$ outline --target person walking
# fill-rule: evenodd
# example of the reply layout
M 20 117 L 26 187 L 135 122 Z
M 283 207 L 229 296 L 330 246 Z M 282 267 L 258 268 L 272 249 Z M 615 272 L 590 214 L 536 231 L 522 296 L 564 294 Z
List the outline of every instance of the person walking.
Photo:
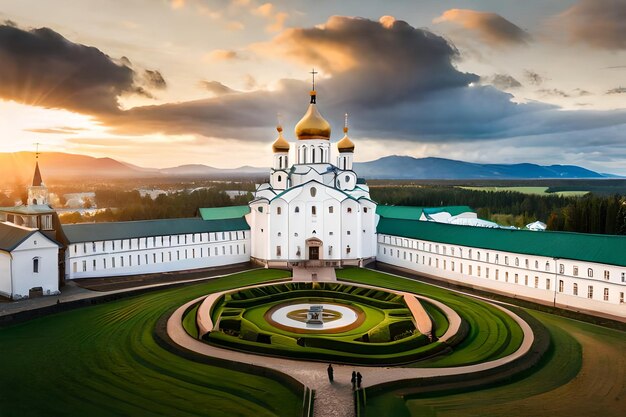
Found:
M 329 364 L 327 369 L 328 377 L 329 380 L 332 384 L 334 377 L 334 371 L 332 365 L 333 364 Z
M 362 376 L 360 372 L 357 372 L 356 377 L 357 388 L 360 389 L 361 389 L 362 381 Z
M 356 371 L 352 371 L 351 380 L 352 388 L 353 392 L 356 388 L 356 379 L 357 381 Z

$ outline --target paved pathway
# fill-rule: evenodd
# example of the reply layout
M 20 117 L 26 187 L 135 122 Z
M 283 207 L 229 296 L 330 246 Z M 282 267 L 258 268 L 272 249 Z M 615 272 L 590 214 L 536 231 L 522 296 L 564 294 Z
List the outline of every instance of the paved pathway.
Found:
M 474 365 L 446 368 L 369 367 L 362 366 L 334 365 L 335 382 L 330 384 L 327 378 L 326 364 L 318 362 L 302 361 L 263 356 L 234 351 L 210 345 L 191 337 L 182 326 L 183 315 L 188 307 L 207 296 L 203 296 L 189 302 L 177 309 L 167 321 L 167 332 L 174 343 L 200 354 L 269 368 L 282 372 L 295 378 L 306 386 L 316 391 L 314 407 L 314 417 L 343 417 L 354 416 L 353 401 L 350 379 L 353 369 L 363 374 L 363 386 L 365 387 L 393 381 L 453 375 L 461 375 L 498 367 L 515 360 L 528 352 L 534 340 L 534 336 L 529 325 L 516 315 L 506 309 L 494 304 L 514 319 L 520 326 L 524 334 L 523 342 L 516 352 L 508 356 L 492 361 Z M 458 328 L 460 321 L 451 316 L 450 328 Z M 440 340 L 451 336 L 457 330 L 449 330 Z M 440 306 L 441 303 L 428 299 Z M 441 304 L 449 311 L 452 311 L 447 306 Z M 355 285 L 354 283 L 344 282 L 348 285 Z

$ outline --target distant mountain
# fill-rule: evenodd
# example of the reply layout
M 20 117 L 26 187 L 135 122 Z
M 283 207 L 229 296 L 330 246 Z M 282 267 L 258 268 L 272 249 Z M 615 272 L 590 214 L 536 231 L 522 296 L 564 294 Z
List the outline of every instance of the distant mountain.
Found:
M 560 165 L 542 166 L 528 163 L 518 164 L 481 164 L 438 158 L 415 158 L 407 156 L 387 156 L 374 161 L 353 164 L 359 176 L 371 179 L 530 179 L 553 178 L 617 178 L 613 175 L 597 173 L 578 166 Z M 178 177 L 213 178 L 217 179 L 268 176 L 270 169 L 246 166 L 233 169 L 221 169 L 200 164 L 191 164 L 162 169 L 145 168 L 108 158 L 96 158 L 84 155 L 61 153 L 44 153 L 39 156 L 39 161 L 44 180 L 59 178 L 68 179 L 131 179 L 161 177 L 165 178 Z M 19 152 L 15 153 L 0 153 L 0 183 L 25 183 L 31 180 L 34 170 L 35 155 L 31 152 Z
M 607 176 L 581 167 L 569 165 L 558 165 L 542 166 L 528 163 L 514 164 L 481 164 L 438 158 L 415 158 L 407 156 L 398 156 L 394 155 L 363 163 L 355 163 L 354 168 L 360 177 L 374 179 L 522 179 L 563 178 L 606 178 Z

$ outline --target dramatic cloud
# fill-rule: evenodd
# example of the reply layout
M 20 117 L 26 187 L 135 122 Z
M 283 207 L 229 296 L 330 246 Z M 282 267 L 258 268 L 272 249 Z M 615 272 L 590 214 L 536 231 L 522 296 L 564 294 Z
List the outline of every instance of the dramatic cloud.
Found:
M 122 60 L 120 65 L 98 49 L 71 42 L 49 28 L 43 28 L 26 31 L 14 26 L 0 25 L 0 98 L 43 107 L 62 108 L 89 114 L 100 113 L 112 113 L 118 111 L 118 97 L 124 94 L 138 94 L 150 96 L 145 86 L 154 87 L 156 83 L 166 84 L 161 75 L 155 71 L 138 76 L 136 72 Z
M 308 67 L 312 62 L 322 73 L 317 89 L 320 111 L 336 126 L 340 126 L 343 112 L 350 111 L 354 134 L 384 140 L 399 140 L 442 143 L 548 134 L 561 134 L 572 131 L 594 129 L 626 123 L 626 113 L 618 111 L 610 112 L 561 111 L 558 107 L 536 102 L 522 104 L 511 102 L 512 96 L 493 87 L 479 85 L 479 76 L 461 72 L 452 65 L 458 53 L 450 43 L 426 30 L 416 28 L 387 16 L 378 22 L 365 19 L 334 16 L 323 25 L 310 28 L 288 29 L 268 44 L 256 47 L 258 52 L 264 54 L 272 53 Z M 236 138 L 251 141 L 267 141 L 276 111 L 285 114 L 285 125 L 292 125 L 304 114 L 310 82 L 282 79 L 272 90 L 222 95 L 214 98 L 190 102 L 134 108 L 117 117 L 105 120 L 106 125 L 114 126 L 122 133 L 136 133 L 198 134 L 208 137 Z M 529 80 L 540 84 L 542 77 L 529 71 Z M 506 79 L 510 85 L 515 85 L 513 79 Z
M 237 91 L 217 81 L 200 81 L 200 85 L 208 91 L 212 93 L 216 96 L 220 96 L 228 94 L 236 93 Z
M 167 83 L 160 72 L 155 70 L 144 70 L 144 79 L 149 87 L 157 89 L 163 89 L 167 87 Z
M 497 88 L 501 90 L 515 89 L 523 86 L 518 80 L 511 76 L 507 74 L 494 74 L 493 76 L 484 78 L 484 81 L 493 85 Z
M 570 41 L 577 43 L 585 43 L 591 46 L 612 50 L 626 50 L 626 0 L 582 0 L 558 16 L 556 20 L 558 25 L 567 35 Z
M 432 21 L 435 23 L 449 22 L 460 26 L 469 31 L 475 32 L 485 43 L 494 46 L 501 46 L 511 44 L 524 44 L 530 40 L 530 35 L 521 28 L 499 15 L 494 13 L 476 11 L 465 9 L 451 9 L 446 11 L 440 16 Z
M 286 30 L 267 44 L 254 46 L 253 50 L 260 54 L 288 59 L 308 69 L 313 65 L 321 71 L 317 85 L 319 109 L 335 128 L 333 138 L 339 137 L 344 113 L 349 111 L 354 139 L 369 139 L 382 146 L 389 141 L 430 143 L 438 146 L 518 137 L 550 135 L 566 137 L 571 131 L 588 131 L 626 124 L 626 111 L 563 111 L 558 107 L 536 102 L 524 104 L 512 102 L 512 95 L 491 86 L 480 85 L 478 75 L 459 71 L 453 64 L 458 57 L 458 50 L 442 37 L 387 16 L 378 21 L 336 16 L 319 26 Z M 116 110 L 118 94 L 135 91 L 141 86 L 135 81 L 137 75 L 127 58 L 119 65 L 96 49 L 74 44 L 62 38 L 65 47 L 81 52 L 86 49 L 101 59 L 101 64 L 113 71 L 118 68 L 126 74 L 123 85 L 110 82 L 110 74 L 99 67 L 90 85 L 107 87 L 92 98 L 98 102 L 104 97 L 107 104 L 95 118 L 113 134 L 191 137 L 198 146 L 210 146 L 220 140 L 233 139 L 241 146 L 249 142 L 268 143 L 272 139 L 276 112 L 283 113 L 285 126 L 293 126 L 306 110 L 310 85 L 308 81 L 284 79 L 272 85 L 272 89 L 232 93 L 229 88 L 216 81 L 201 84 L 211 92 L 211 98 L 159 105 L 134 107 L 126 111 Z M 55 105 L 85 110 L 82 100 L 82 84 L 70 84 L 63 88 L 61 97 L 71 97 L 69 102 L 54 101 Z M 32 60 L 20 66 L 22 73 L 38 70 L 41 61 Z M 64 66 L 70 68 L 78 62 L 75 52 L 66 56 Z M 516 80 L 501 74 L 500 80 L 513 87 Z M 45 57 L 51 52 L 45 48 L 37 55 Z M 56 74 L 54 65 L 45 69 Z M 288 128 L 285 136 L 294 138 Z M 80 107 L 74 100 L 81 96 Z M 0 91 L 6 87 L 0 82 Z

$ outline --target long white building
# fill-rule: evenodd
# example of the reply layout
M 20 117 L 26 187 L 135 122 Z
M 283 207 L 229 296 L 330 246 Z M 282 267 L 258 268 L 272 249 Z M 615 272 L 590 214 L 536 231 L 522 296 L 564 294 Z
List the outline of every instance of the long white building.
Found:
M 295 140 L 290 142 L 278 125 L 278 137 L 272 145 L 273 161 L 268 181 L 257 188 L 253 200 L 246 206 L 199 209 L 200 216 L 195 218 L 90 224 L 60 225 L 55 212 L 48 204 L 48 194 L 37 165 L 26 205 L 0 209 L 0 295 L 21 298 L 40 293 L 55 294 L 64 280 L 171 272 L 225 266 L 253 261 L 271 267 L 307 269 L 363 265 L 374 260 L 423 276 L 564 308 L 626 319 L 626 237 L 618 236 L 502 229 L 497 224 L 482 220 L 467 206 L 421 208 L 380 206 L 370 199 L 369 188 L 353 169 L 355 144 L 348 136 L 347 120 L 342 138 L 335 144 L 331 144 L 331 127 L 317 109 L 317 92 L 311 91 L 309 107 L 295 129 Z

